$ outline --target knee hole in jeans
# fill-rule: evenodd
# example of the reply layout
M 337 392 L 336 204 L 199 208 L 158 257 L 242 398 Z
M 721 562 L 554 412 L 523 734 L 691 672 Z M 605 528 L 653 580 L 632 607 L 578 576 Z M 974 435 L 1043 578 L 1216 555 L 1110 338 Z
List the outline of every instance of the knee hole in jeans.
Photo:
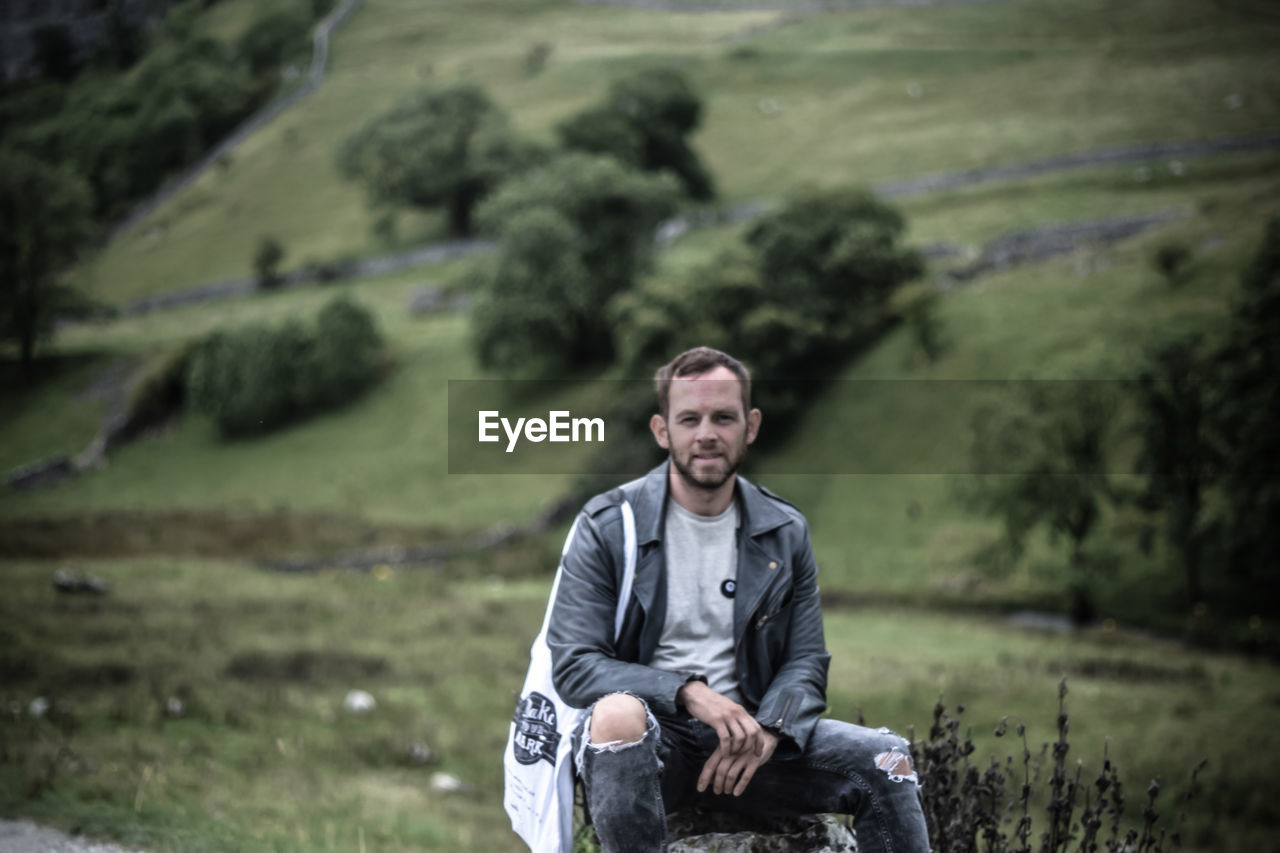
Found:
M 648 711 L 642 701 L 633 695 L 619 693 L 606 696 L 597 701 L 592 708 L 588 726 L 589 742 L 595 747 L 634 743 L 642 740 L 648 729 Z

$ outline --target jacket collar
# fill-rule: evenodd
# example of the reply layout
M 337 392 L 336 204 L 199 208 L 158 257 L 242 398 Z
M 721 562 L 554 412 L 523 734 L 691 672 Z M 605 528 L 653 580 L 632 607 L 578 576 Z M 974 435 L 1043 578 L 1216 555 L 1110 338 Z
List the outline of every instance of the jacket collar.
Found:
M 636 522 L 638 545 L 661 541 L 668 489 L 670 460 L 666 460 L 640 480 L 639 492 L 632 501 Z M 742 525 L 748 537 L 756 537 L 773 530 L 789 522 L 792 518 L 763 494 L 759 488 L 742 477 L 738 475 L 735 496 L 742 513 Z

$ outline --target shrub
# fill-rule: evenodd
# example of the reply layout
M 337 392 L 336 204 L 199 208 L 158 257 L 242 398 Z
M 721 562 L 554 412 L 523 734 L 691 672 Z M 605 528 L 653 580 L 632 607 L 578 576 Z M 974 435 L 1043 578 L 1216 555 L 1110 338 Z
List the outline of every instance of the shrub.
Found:
M 348 298 L 340 296 L 326 304 L 317 315 L 316 333 L 309 360 L 305 365 L 304 385 L 309 399 L 323 406 L 335 405 L 358 394 L 378 372 L 383 343 L 371 314 Z
M 278 239 L 270 235 L 263 235 L 260 239 L 253 258 L 253 266 L 257 279 L 257 286 L 261 289 L 268 289 L 280 284 L 279 267 L 285 255 L 285 249 Z
M 216 331 L 201 342 L 192 358 L 187 380 L 192 408 L 211 417 L 225 437 L 243 437 L 265 432 L 315 412 L 334 407 L 356 396 L 377 377 L 382 340 L 368 311 L 341 296 L 323 307 L 312 330 L 293 320 L 278 327 L 252 325 L 226 332 Z
M 553 50 L 553 46 L 550 42 L 540 41 L 531 45 L 526 52 L 523 62 L 524 72 L 527 77 L 534 77 L 541 73 L 545 68 Z
M 295 383 L 291 371 L 296 363 L 291 357 L 289 341 L 296 338 L 297 325 L 286 326 L 278 330 L 262 325 L 251 325 L 229 332 L 214 333 L 202 344 L 193 361 L 189 378 L 191 400 L 196 409 L 212 417 L 224 435 L 230 437 L 265 432 L 292 417 L 291 393 Z
M 1003 762 L 993 757 L 984 771 L 969 760 L 975 749 L 970 736 L 960 734 L 960 705 L 954 718 L 940 700 L 935 707 L 928 739 L 914 743 L 912 750 L 924 796 L 923 806 L 934 853 L 970 853 L 979 849 L 993 853 L 1029 853 L 1038 828 L 1040 853 L 1064 853 L 1068 850 L 1155 853 L 1165 850 L 1166 840 L 1179 847 L 1182 814 L 1175 815 L 1172 832 L 1167 828 L 1156 831 L 1159 784 L 1153 780 L 1147 790 L 1141 826 L 1124 826 L 1126 801 L 1118 769 L 1103 750 L 1102 766 L 1092 785 L 1082 782 L 1080 764 L 1071 770 L 1067 764 L 1069 720 L 1065 702 L 1067 688 L 1065 678 L 1059 685 L 1058 739 L 1034 756 L 1028 745 L 1025 725 L 1019 723 L 1015 729 L 1023 744 L 1019 755 L 1008 755 Z M 1040 790 L 1045 758 L 1049 758 L 1047 791 Z M 1187 797 L 1192 795 L 1202 763 L 1192 771 Z M 993 733 L 1002 738 L 1008 731 L 1007 717 Z
M 1188 267 L 1192 259 L 1192 252 L 1185 244 L 1178 242 L 1167 242 L 1158 247 L 1151 259 L 1152 265 L 1171 287 L 1177 287 L 1186 282 L 1189 271 Z
M 307 11 L 300 7 L 265 8 L 259 11 L 253 22 L 237 43 L 237 53 L 246 59 L 254 76 L 260 76 L 274 72 L 286 63 L 292 56 L 303 54 L 308 46 L 308 31 L 309 23 Z

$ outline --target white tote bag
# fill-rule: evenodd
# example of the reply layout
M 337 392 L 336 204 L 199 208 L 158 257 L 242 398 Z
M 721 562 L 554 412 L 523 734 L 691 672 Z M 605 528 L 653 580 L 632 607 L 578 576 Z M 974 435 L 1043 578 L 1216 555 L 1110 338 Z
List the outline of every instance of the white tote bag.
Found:
M 555 689 L 552 678 L 552 662 L 546 636 L 563 569 L 563 557 L 568 551 L 579 523 L 576 519 L 566 539 L 541 629 L 531 648 L 531 661 L 510 729 L 504 756 L 504 806 L 512 822 L 512 826 L 534 853 L 572 853 L 574 771 L 572 765 L 572 734 L 585 710 L 572 707 L 562 701 Z M 615 615 L 614 636 L 618 637 L 633 583 L 636 559 L 635 522 L 631 505 L 624 501 L 621 507 L 624 532 L 624 575 Z

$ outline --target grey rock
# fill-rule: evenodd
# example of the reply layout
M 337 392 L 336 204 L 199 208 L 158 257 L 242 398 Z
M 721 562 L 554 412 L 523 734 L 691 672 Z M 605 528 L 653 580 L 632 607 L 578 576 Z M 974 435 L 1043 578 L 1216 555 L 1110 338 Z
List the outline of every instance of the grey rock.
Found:
M 434 285 L 428 285 L 415 290 L 411 295 L 409 301 L 409 312 L 415 316 L 421 316 L 439 313 L 463 311 L 468 307 L 468 301 L 465 295 L 447 293 L 441 286 Z
M 366 691 L 352 688 L 346 695 L 343 704 L 344 708 L 348 713 L 357 714 L 362 714 L 370 712 L 376 709 L 377 705 L 376 699 Z
M 693 811 L 674 814 L 668 821 L 669 853 L 856 853 L 857 847 L 852 830 L 836 816 L 818 815 L 790 818 L 748 818 L 738 815 Z
M 31 490 L 49 486 L 59 482 L 70 474 L 72 470 L 71 460 L 63 454 L 26 465 L 10 471 L 6 477 L 8 485 L 13 488 L 23 490 Z
M 55 572 L 53 582 L 56 589 L 61 593 L 78 594 L 104 595 L 109 592 L 109 585 L 100 578 L 88 575 L 80 576 L 67 569 L 60 569 Z
M 411 765 L 418 766 L 430 764 L 435 762 L 436 758 L 435 754 L 427 744 L 419 741 L 409 744 L 403 751 L 402 756 L 405 762 Z
M 69 835 L 55 830 L 38 826 L 28 821 L 0 820 L 0 850 L 4 853 L 142 853 L 140 851 Z

